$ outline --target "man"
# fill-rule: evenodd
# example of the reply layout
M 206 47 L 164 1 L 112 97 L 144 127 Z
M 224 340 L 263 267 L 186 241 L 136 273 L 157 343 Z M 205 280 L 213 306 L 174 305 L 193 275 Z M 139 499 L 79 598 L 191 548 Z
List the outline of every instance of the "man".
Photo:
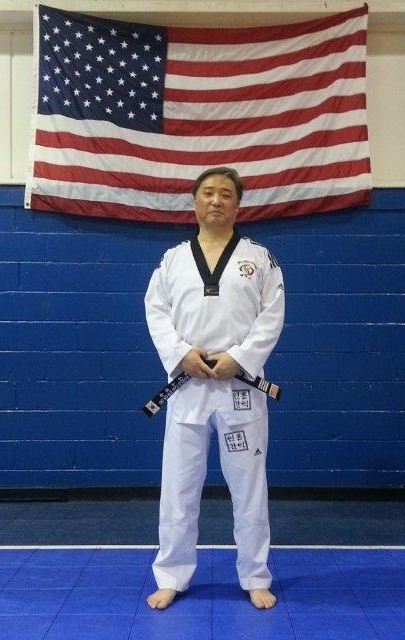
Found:
M 284 321 L 284 291 L 281 271 L 273 257 L 265 248 L 237 234 L 234 225 L 243 190 L 237 171 L 226 167 L 208 169 L 197 178 L 193 190 L 195 215 L 200 229 L 196 237 L 167 251 L 151 279 L 145 298 L 146 315 L 150 334 L 169 377 L 174 377 L 183 370 L 193 378 L 170 398 L 168 404 L 163 456 L 159 535 L 161 547 L 152 568 L 159 589 L 148 597 L 149 607 L 163 609 L 170 605 L 177 594 L 186 591 L 196 566 L 196 549 L 201 494 L 207 470 L 207 455 L 212 431 L 217 430 L 221 467 L 232 497 L 234 514 L 234 534 L 238 552 L 237 569 L 241 587 L 250 594 L 251 601 L 258 608 L 271 608 L 276 602 L 270 591 L 271 575 L 267 566 L 270 539 L 266 471 L 265 467 L 268 432 L 268 418 L 265 394 L 236 380 L 234 376 L 241 368 L 252 377 L 262 374 L 264 364 L 277 342 Z

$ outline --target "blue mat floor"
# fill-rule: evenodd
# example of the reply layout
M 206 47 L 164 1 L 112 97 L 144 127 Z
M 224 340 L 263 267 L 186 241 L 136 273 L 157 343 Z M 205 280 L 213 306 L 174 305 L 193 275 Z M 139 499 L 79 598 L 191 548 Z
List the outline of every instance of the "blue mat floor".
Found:
M 270 500 L 272 547 L 269 563 L 274 577 L 273 589 L 278 599 L 277 605 L 270 611 L 257 611 L 238 586 L 232 528 L 232 506 L 229 499 L 206 499 L 201 502 L 199 564 L 188 593 L 178 598 L 167 611 L 152 611 L 145 603 L 146 596 L 155 589 L 151 568 L 158 540 L 158 501 L 149 499 L 81 500 L 0 501 L 0 640 L 277 640 L 405 640 L 405 502 L 396 500 Z
M 151 546 L 147 548 L 100 547 L 0 549 L 0 640 L 206 640 L 238 640 L 255 639 L 290 640 L 405 640 L 405 548 L 358 549 L 293 547 L 272 549 L 269 563 L 274 577 L 273 590 L 278 600 L 275 608 L 265 611 L 256 610 L 238 586 L 235 565 L 235 548 L 198 548 L 199 565 L 188 592 L 176 598 L 172 606 L 164 611 L 151 610 L 144 600 L 155 587 L 150 565 L 157 550 Z

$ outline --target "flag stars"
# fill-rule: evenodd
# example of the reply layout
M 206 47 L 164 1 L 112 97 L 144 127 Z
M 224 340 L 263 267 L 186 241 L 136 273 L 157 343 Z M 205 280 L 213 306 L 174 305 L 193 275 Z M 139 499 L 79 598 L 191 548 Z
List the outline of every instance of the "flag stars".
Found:
M 40 75 L 43 91 L 39 100 L 45 113 L 59 113 L 76 117 L 91 117 L 108 120 L 117 124 L 154 130 L 161 117 L 159 104 L 162 99 L 160 85 L 162 81 L 161 66 L 165 59 L 162 43 L 165 39 L 165 32 L 152 32 L 142 29 L 125 33 L 119 28 L 98 29 L 98 25 L 84 23 L 76 19 L 57 21 L 51 9 L 50 13 L 42 17 L 43 30 L 41 35 L 43 46 Z

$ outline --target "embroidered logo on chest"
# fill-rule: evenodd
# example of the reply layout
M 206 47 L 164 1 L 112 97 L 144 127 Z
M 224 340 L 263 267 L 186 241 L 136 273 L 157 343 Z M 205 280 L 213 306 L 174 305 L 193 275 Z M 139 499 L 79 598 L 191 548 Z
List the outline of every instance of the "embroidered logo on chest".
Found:
M 246 260 L 242 260 L 244 261 L 238 261 L 240 274 L 243 277 L 249 278 L 250 279 L 255 273 L 257 269 L 257 268 L 254 262 Z
M 234 409 L 239 411 L 242 410 L 251 410 L 251 403 L 250 390 L 232 390 L 233 398 Z

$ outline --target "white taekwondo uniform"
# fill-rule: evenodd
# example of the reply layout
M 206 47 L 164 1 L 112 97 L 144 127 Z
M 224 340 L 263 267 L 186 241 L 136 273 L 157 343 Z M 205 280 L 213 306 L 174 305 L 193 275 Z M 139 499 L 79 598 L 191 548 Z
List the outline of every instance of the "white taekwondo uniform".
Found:
M 208 449 L 212 430 L 217 430 L 222 470 L 232 496 L 235 525 L 234 532 L 238 553 L 237 566 L 241 589 L 269 588 L 272 581 L 267 562 L 270 540 L 267 486 L 265 463 L 267 450 L 268 420 L 265 394 L 235 379 L 223 380 L 192 378 L 169 398 L 163 457 L 159 531 L 160 549 L 153 568 L 158 587 L 185 591 L 196 566 L 196 547 L 201 493 L 206 474 Z M 180 361 L 193 346 L 201 347 L 209 354 L 227 351 L 252 378 L 263 374 L 263 366 L 278 340 L 284 322 L 284 289 L 281 271 L 276 261 L 266 248 L 234 232 L 213 273 L 209 270 L 197 238 L 182 243 L 166 252 L 159 267 L 154 271 L 145 298 L 146 316 L 150 334 L 170 379 L 181 373 Z

